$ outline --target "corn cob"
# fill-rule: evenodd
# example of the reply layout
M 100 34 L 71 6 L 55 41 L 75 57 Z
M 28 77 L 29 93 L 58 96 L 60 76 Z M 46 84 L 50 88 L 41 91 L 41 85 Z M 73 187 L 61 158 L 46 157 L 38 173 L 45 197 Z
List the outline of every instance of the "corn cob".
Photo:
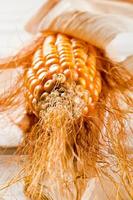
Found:
M 25 77 L 25 83 L 26 93 L 25 91 L 26 102 L 28 102 L 28 106 L 32 112 L 37 113 L 36 105 L 39 100 L 46 97 L 52 90 L 57 82 L 62 84 L 68 82 L 74 82 L 88 92 L 88 107 L 92 105 L 97 101 L 98 101 L 99 95 L 101 91 L 101 81 L 100 74 L 96 68 L 96 57 L 93 48 L 86 43 L 80 40 L 66 36 L 62 34 L 52 34 L 47 36 L 44 40 L 43 44 L 38 49 L 33 56 L 31 67 L 27 69 Z

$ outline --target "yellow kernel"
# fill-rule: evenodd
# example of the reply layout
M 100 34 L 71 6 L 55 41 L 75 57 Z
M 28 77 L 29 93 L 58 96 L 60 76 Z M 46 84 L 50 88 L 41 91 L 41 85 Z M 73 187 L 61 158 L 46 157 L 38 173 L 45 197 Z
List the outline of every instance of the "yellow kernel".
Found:
M 93 97 L 94 101 L 98 101 L 99 95 L 98 91 L 95 89 L 93 92 Z
M 72 42 L 72 46 L 74 50 L 77 49 L 84 49 L 82 50 L 87 51 L 87 49 L 86 45 L 78 41 L 73 41 L 73 39 L 71 40 Z
M 31 110 L 33 110 L 33 106 L 32 103 L 33 97 L 31 93 L 28 98 L 29 99 L 28 104 Z
M 60 56 L 63 55 L 70 55 L 70 50 L 66 49 L 62 49 L 64 50 L 61 50 L 58 52 Z
M 70 68 L 74 65 L 73 64 L 72 62 L 68 62 L 64 61 L 66 62 L 61 63 L 61 66 L 63 69 Z
M 77 67 L 77 72 L 78 70 L 79 75 L 83 76 L 84 73 L 88 73 L 87 72 L 83 67 Z
M 80 58 L 75 58 L 76 65 L 77 63 L 80 64 L 82 66 L 86 65 L 85 64 L 85 62 Z
M 98 88 L 101 86 L 101 82 L 99 78 L 97 77 L 95 81 L 95 85 L 97 89 Z
M 43 56 L 35 56 L 37 57 L 34 56 L 32 60 L 32 63 L 33 65 L 40 61 L 43 61 L 44 60 Z
M 71 75 L 70 70 L 71 69 L 65 69 L 63 73 L 65 74 L 66 78 L 70 78 L 70 73 Z
M 75 58 L 79 58 L 82 59 L 85 63 L 87 59 L 87 54 L 82 50 L 84 49 L 76 49 L 72 52 L 74 52 L 74 56 Z
M 36 75 L 39 76 L 42 72 L 46 72 L 47 70 L 45 68 L 41 68 L 37 71 Z
M 33 91 L 35 87 L 35 86 L 39 84 L 39 81 L 36 79 L 34 79 L 34 81 L 33 79 L 29 85 L 29 89 L 32 93 Z
M 35 59 L 34 57 L 32 64 L 33 66 L 37 64 L 39 62 L 44 62 L 44 58 L 42 57 L 36 57 Z
M 88 100 L 88 101 L 89 106 L 92 102 L 92 97 L 89 97 Z
M 98 92 L 95 88 L 94 93 L 94 95 L 97 96 L 100 94 Z
M 36 51 L 34 55 L 33 56 L 33 60 L 39 57 L 41 57 L 39 58 L 43 57 L 42 53 L 42 49 L 38 49 L 40 50 L 37 52 Z
M 46 45 L 45 44 L 44 42 L 44 48 L 45 50 L 48 49 L 46 50 L 51 49 L 56 49 L 56 48 L 55 44 L 50 43 Z
M 69 41 L 68 37 L 64 35 L 59 33 L 58 35 L 57 33 L 57 41 L 63 41 L 61 40 L 65 41 L 63 40 Z
M 77 43 L 73 44 L 75 43 L 72 44 L 73 49 L 83 48 L 83 45 L 79 44 L 75 44 Z
M 91 65 L 88 69 L 90 74 L 94 77 L 95 75 L 96 69 L 93 69 Z
M 54 44 L 56 40 L 56 39 L 54 35 L 51 35 L 47 36 L 44 42 L 44 45 L 51 44 L 49 43 Z
M 41 95 L 40 100 L 45 100 L 48 95 L 48 94 L 49 93 L 45 92 Z
M 40 49 L 37 49 L 34 55 L 34 57 L 42 55 L 42 48 L 38 48 Z
M 91 82 L 88 86 L 88 89 L 92 92 L 94 88 L 93 84 Z
M 72 55 L 68 53 L 69 54 L 62 54 L 60 55 L 60 59 L 65 58 L 72 59 Z
M 48 73 L 47 72 L 43 72 L 39 74 L 38 78 L 41 82 L 47 79 L 48 77 Z
M 48 60 L 54 58 L 58 58 L 58 57 L 57 53 L 51 54 L 53 53 L 49 54 L 46 56 L 46 60 Z
M 61 42 L 56 42 L 57 46 L 60 47 L 67 47 L 71 48 L 71 43 L 67 41 L 59 41 Z
M 33 97 L 32 104 L 34 107 L 37 105 L 37 100 L 34 98 Z
M 57 53 L 56 47 L 49 47 L 51 46 L 47 47 L 46 49 L 46 46 L 43 50 L 43 53 L 44 57 L 49 56 L 47 55 Z
M 44 90 L 48 92 L 52 90 L 54 86 L 55 81 L 54 83 L 54 81 L 50 79 L 50 80 L 47 81 L 44 85 Z
M 88 74 L 87 81 L 89 84 L 93 82 L 94 81 L 94 77 L 92 75 Z
M 42 86 L 41 85 L 37 85 L 34 89 L 33 96 L 36 98 L 38 98 L 40 94 L 40 93 L 42 90 Z
M 59 60 L 56 58 L 52 58 L 48 60 L 47 60 L 45 64 L 45 67 L 50 67 L 50 65 L 57 64 L 59 63 Z
M 67 62 L 71 62 L 71 59 L 66 57 L 62 57 L 64 58 L 60 58 L 60 63 Z
M 73 80 L 73 81 L 77 81 L 79 77 L 77 71 L 75 70 L 69 69 L 65 69 L 63 73 L 65 74 L 66 78 L 69 78 Z
M 33 68 L 35 71 L 43 67 L 44 67 L 44 62 L 40 60 L 40 61 L 34 64 L 33 63 Z
M 71 48 L 67 46 L 63 46 L 65 47 L 61 46 L 59 47 L 58 48 L 59 53 L 61 51 L 62 51 L 66 52 L 70 54 L 71 50 Z
M 73 80 L 76 81 L 78 81 L 79 76 L 76 70 L 72 70 L 71 72 Z
M 78 67 L 76 68 L 85 68 L 86 66 L 84 62 L 84 64 L 82 63 L 81 65 L 81 62 L 77 62 L 74 64 Z
M 79 82 L 85 89 L 86 87 L 86 80 L 83 78 L 79 78 Z
M 32 76 L 28 78 L 25 80 L 25 84 L 28 88 L 30 83 L 30 82 L 35 79 L 35 76 Z
M 26 74 L 27 78 L 31 78 L 29 77 L 34 76 L 34 72 L 33 69 L 29 69 Z
M 30 101 L 30 103 L 33 99 L 33 95 L 29 93 L 28 92 L 28 97 Z
M 54 64 L 50 66 L 49 69 L 49 73 L 51 74 L 58 73 L 60 69 L 60 66 L 58 64 Z

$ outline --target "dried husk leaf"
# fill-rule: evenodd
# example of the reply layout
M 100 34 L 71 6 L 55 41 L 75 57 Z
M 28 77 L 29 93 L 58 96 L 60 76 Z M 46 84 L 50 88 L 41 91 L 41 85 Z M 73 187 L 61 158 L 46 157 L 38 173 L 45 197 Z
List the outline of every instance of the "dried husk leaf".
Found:
M 73 1 L 69 0 L 62 0 L 55 3 L 54 6 L 46 11 L 46 7 L 44 10 L 42 8 L 42 13 L 38 13 L 28 22 L 26 26 L 26 30 L 34 33 L 47 30 L 58 32 L 60 32 L 74 36 L 84 40 L 106 51 L 108 57 L 115 61 L 119 62 L 123 62 L 125 64 L 124 60 L 133 55 L 133 19 L 132 21 L 133 15 L 133 5 L 126 3 L 110 1 L 106 1 L 102 0 L 100 2 L 96 0 L 92 1 L 84 0 Z M 126 63 L 128 67 L 130 64 L 130 59 Z M 35 22 L 34 18 L 38 19 L 37 23 Z M 41 19 L 39 22 L 40 14 L 41 15 Z M 44 17 L 42 17 L 43 12 Z

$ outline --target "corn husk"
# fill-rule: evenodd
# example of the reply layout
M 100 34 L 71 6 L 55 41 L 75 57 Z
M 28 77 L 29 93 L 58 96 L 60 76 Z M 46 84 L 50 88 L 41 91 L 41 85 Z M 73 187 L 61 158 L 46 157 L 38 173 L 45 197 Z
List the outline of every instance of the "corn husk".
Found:
M 38 32 L 48 30 L 53 31 L 60 32 L 74 36 L 84 40 L 104 50 L 109 58 L 114 61 L 119 62 L 123 64 L 131 70 L 132 70 L 133 44 L 133 4 L 131 4 L 119 1 L 91 0 L 61 0 L 63 1 L 56 0 L 45 2 L 38 12 L 34 15 L 26 25 L 26 30 L 34 34 Z

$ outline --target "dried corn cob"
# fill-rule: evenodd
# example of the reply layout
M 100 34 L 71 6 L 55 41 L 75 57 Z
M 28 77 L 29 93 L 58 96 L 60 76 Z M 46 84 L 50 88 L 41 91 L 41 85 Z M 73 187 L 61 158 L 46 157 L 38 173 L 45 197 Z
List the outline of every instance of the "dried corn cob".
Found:
M 32 113 L 27 115 L 25 119 L 28 121 L 28 127 L 24 128 L 25 135 L 23 144 L 19 148 L 21 155 L 29 154 L 24 164 L 23 171 L 26 175 L 25 184 L 25 192 L 28 198 L 33 199 L 47 199 L 47 197 L 52 196 L 51 189 L 51 182 L 48 181 L 48 187 L 45 188 L 45 181 L 49 179 L 56 183 L 62 198 L 69 192 L 71 197 L 65 199 L 75 199 L 71 195 L 72 182 L 74 182 L 79 200 L 89 178 L 93 176 L 94 170 L 94 177 L 106 175 L 111 180 L 115 183 L 116 179 L 114 168 L 118 171 L 125 190 L 132 198 L 132 183 L 130 170 L 132 163 L 128 156 L 127 149 L 125 145 L 125 138 L 127 130 L 124 124 L 128 119 L 127 114 L 131 114 L 130 110 L 125 112 L 119 103 L 120 98 L 129 107 L 133 104 L 130 98 L 130 94 L 132 83 L 132 76 L 123 68 L 117 66 L 107 59 L 103 53 L 99 52 L 99 60 L 103 83 L 102 88 L 102 95 L 99 97 L 101 90 L 101 77 L 96 65 L 96 52 L 94 48 L 83 42 L 60 34 L 51 34 L 44 39 L 44 42 L 35 53 L 31 65 L 27 69 L 23 68 L 25 71 L 24 81 L 25 85 L 25 95 L 28 106 Z M 7 96 L 1 99 L 1 107 L 11 105 L 15 98 L 23 89 L 23 87 L 16 91 L 16 87 L 14 87 Z M 87 102 L 80 107 L 86 112 L 94 106 L 99 99 L 101 103 L 95 107 L 95 112 L 90 113 L 85 119 L 81 111 L 77 105 L 74 105 L 78 102 Z M 79 112 L 78 119 L 75 116 L 75 109 Z M 40 109 L 39 104 L 42 104 L 42 110 Z M 49 108 L 44 107 L 49 103 Z M 112 166 L 112 158 L 115 165 Z M 123 173 L 127 175 L 123 179 Z M 70 180 L 66 177 L 70 174 Z M 20 123 L 26 124 L 25 120 Z M 72 90 L 68 90 L 71 85 Z M 61 93 L 62 88 L 65 92 Z M 20 76 L 19 80 L 23 80 Z M 119 187 L 116 182 L 117 189 Z M 27 57 L 30 61 L 30 56 Z M 119 75 L 124 74 L 124 76 Z
M 34 54 L 31 67 L 26 71 L 25 83 L 26 91 L 25 96 L 27 100 L 29 109 L 36 114 L 38 113 L 37 102 L 41 99 L 47 96 L 52 90 L 55 86 L 57 82 L 61 84 L 69 83 L 74 82 L 88 92 L 88 98 L 84 97 L 87 101 L 87 105 L 88 107 L 92 105 L 97 101 L 98 101 L 99 95 L 101 91 L 101 80 L 100 75 L 96 68 L 96 58 L 94 54 L 93 49 L 86 43 L 77 39 L 71 38 L 62 34 L 52 34 L 47 36 L 44 40 L 43 44 Z

